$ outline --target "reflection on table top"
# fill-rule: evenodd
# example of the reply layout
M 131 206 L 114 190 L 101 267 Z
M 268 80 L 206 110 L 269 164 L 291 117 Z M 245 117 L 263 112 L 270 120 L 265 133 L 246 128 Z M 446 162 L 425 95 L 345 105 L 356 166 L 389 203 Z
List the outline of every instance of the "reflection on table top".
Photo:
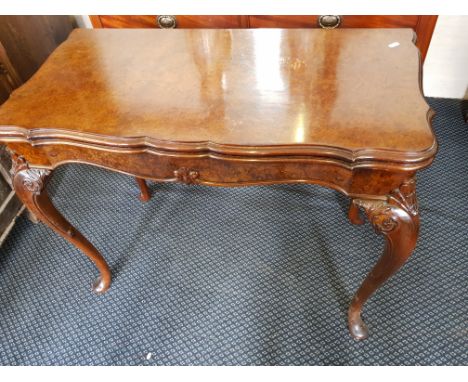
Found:
M 117 137 L 142 137 L 181 142 L 212 142 L 229 145 L 316 145 L 354 150 L 369 148 L 402 152 L 423 152 L 434 145 L 434 137 L 427 121 L 428 106 L 421 94 L 418 51 L 413 42 L 413 32 L 409 29 L 371 29 L 309 30 L 303 29 L 233 30 L 75 30 L 66 42 L 57 49 L 34 77 L 14 93 L 0 110 L 0 125 L 12 125 L 29 129 L 42 128 L 61 129 Z

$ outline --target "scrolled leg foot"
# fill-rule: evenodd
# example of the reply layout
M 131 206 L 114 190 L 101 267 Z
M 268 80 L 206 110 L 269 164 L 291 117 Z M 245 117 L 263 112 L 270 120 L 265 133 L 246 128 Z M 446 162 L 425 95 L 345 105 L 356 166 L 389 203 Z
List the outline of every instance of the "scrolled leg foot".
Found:
M 364 322 L 361 317 L 360 311 L 350 309 L 348 313 L 348 325 L 351 336 L 356 340 L 363 340 L 368 338 L 368 331 L 367 326 Z
M 351 335 L 358 340 L 367 338 L 368 334 L 367 328 L 361 317 L 361 312 L 364 304 L 384 282 L 388 280 L 406 261 L 411 255 L 416 245 L 419 229 L 419 218 L 414 179 L 410 179 L 402 184 L 398 189 L 393 191 L 386 200 L 369 200 L 357 199 L 353 201 L 355 205 L 363 208 L 369 220 L 377 232 L 385 236 L 386 241 L 384 253 L 365 279 L 353 298 L 348 313 L 348 324 Z
M 100 276 L 98 277 L 97 277 L 92 286 L 92 291 L 99 295 L 102 294 L 103 294 L 109 289 L 110 285 L 110 279 L 106 280 L 105 280 Z
M 111 272 L 106 262 L 97 249 L 77 230 L 60 214 L 50 200 L 45 189 L 45 185 L 50 174 L 50 170 L 38 168 L 30 168 L 28 164 L 23 158 L 12 154 L 13 166 L 11 171 L 13 176 L 13 185 L 16 193 L 20 199 L 26 206 L 38 219 L 79 249 L 94 263 L 100 274 L 100 281 L 96 286 L 96 291 L 103 293 L 109 288 L 111 280 Z

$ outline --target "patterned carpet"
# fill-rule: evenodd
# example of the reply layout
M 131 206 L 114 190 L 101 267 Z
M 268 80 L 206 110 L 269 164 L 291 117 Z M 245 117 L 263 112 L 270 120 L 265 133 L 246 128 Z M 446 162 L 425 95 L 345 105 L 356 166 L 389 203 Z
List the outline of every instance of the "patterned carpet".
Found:
M 460 101 L 429 99 L 437 114 L 434 124 L 441 148 L 432 167 L 421 172 L 418 181 L 422 227 L 417 249 L 406 265 L 367 303 L 363 315 L 370 329 L 370 339 L 358 343 L 349 336 L 346 321 L 347 308 L 353 294 L 382 251 L 383 239 L 375 234 L 369 224 L 353 227 L 346 219 L 347 199 L 334 191 L 311 185 L 289 185 L 237 188 L 152 184 L 153 199 L 145 205 L 137 197 L 138 190 L 133 178 L 84 165 L 69 165 L 57 171 L 49 187 L 55 203 L 68 219 L 100 249 L 112 268 L 114 278 L 112 288 L 104 296 L 95 296 L 89 289 L 97 271 L 84 255 L 41 224 L 35 225 L 22 216 L 0 252 L 0 363 L 6 365 L 393 365 L 420 365 L 468 364 L 468 125 L 461 120 Z

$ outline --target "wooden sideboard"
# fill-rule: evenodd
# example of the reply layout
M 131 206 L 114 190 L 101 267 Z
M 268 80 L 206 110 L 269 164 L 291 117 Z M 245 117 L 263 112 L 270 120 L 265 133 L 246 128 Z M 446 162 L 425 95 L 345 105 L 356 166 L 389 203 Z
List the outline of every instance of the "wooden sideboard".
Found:
M 156 15 L 132 16 L 120 15 L 99 15 L 90 17 L 94 28 L 411 28 L 417 33 L 417 45 L 420 49 L 423 61 L 426 55 L 435 25 L 438 16 L 426 16 L 414 15 L 406 16 L 392 15 L 362 16 L 352 15 L 348 16 L 328 15 L 304 15 L 290 16 L 272 15 L 264 16 L 260 15 L 252 16 L 247 15 L 237 16 L 218 16 Z

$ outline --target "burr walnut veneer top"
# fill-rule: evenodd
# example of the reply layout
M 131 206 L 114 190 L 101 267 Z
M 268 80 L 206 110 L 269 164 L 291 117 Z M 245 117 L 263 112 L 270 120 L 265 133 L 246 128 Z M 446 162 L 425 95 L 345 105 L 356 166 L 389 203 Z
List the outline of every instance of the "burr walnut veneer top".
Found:
M 411 29 L 344 29 L 340 30 L 280 29 L 258 30 L 93 30 L 77 29 L 49 58 L 33 78 L 15 92 L 0 109 L 0 138 L 38 140 L 81 141 L 105 146 L 146 145 L 166 150 L 191 151 L 202 150 L 224 154 L 267 155 L 303 155 L 330 156 L 350 161 L 368 160 L 421 163 L 434 156 L 436 145 L 429 121 L 430 110 L 421 93 L 419 53 L 413 42 L 414 34 Z

